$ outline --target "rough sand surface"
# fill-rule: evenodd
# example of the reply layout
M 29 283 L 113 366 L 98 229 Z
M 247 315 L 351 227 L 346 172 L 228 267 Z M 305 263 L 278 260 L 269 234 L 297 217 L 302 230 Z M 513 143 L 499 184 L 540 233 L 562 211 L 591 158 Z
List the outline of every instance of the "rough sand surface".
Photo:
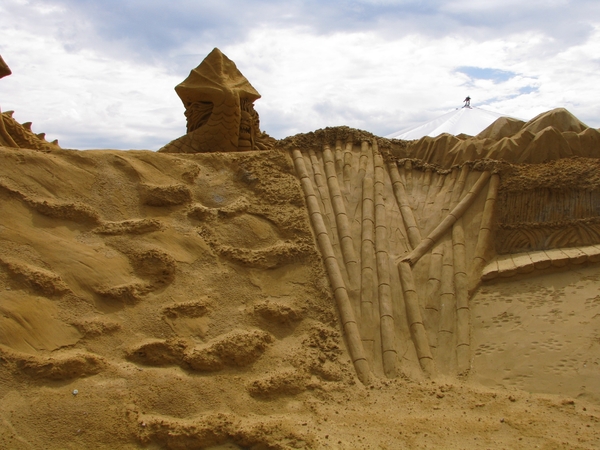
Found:
M 484 284 L 472 299 L 473 365 L 469 377 L 408 375 L 401 371 L 397 379 L 385 379 L 379 372 L 369 387 L 358 381 L 342 335 L 333 294 L 314 236 L 290 153 L 282 151 L 187 155 L 132 151 L 53 151 L 49 153 L 0 147 L 0 445 L 1 449 L 58 448 L 284 449 L 289 448 L 479 448 L 599 448 L 600 440 L 598 267 L 590 264 L 575 270 Z M 425 231 L 436 224 L 422 223 Z

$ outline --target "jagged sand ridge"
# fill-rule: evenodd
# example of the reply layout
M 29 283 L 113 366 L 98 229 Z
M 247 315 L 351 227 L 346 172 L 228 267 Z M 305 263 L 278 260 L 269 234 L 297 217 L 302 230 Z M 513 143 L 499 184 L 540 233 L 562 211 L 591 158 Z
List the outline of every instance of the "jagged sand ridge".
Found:
M 52 151 L 0 148 L 0 193 L 3 213 L 0 219 L 0 416 L 0 442 L 4 448 L 342 448 L 543 448 L 595 448 L 600 442 L 599 372 L 597 257 L 552 259 L 549 249 L 537 263 L 542 272 L 534 278 L 513 271 L 481 285 L 470 298 L 470 327 L 468 369 L 460 369 L 459 320 L 456 307 L 456 275 L 457 232 L 447 231 L 411 269 L 415 291 L 407 290 L 396 260 L 413 251 L 470 192 L 478 192 L 462 219 L 463 234 L 480 236 L 491 182 L 480 175 L 492 166 L 464 166 L 450 171 L 407 161 L 399 163 L 365 133 L 340 128 L 328 149 L 319 138 L 295 137 L 319 208 L 367 361 L 368 385 L 360 383 L 336 293 L 315 231 L 292 151 L 285 149 L 257 152 L 183 155 L 135 151 Z M 498 196 L 509 198 L 517 183 L 544 190 L 539 173 L 560 173 L 560 161 L 537 170 L 501 164 Z M 410 312 L 410 302 L 416 302 L 435 372 L 423 364 L 415 311 Z M 477 254 L 477 239 L 465 242 L 470 274 Z M 506 264 L 493 248 L 481 257 L 485 264 Z M 572 189 L 582 188 L 579 181 L 561 178 Z M 503 212 L 506 224 L 522 223 Z
M 584 124 L 564 108 L 558 108 L 537 116 L 526 123 L 518 120 L 504 117 L 497 120 L 476 136 L 442 134 L 436 137 L 426 137 L 404 144 L 398 141 L 394 142 L 392 151 L 398 158 L 414 158 L 424 162 L 446 168 L 469 161 L 473 161 L 484 158 L 507 161 L 513 163 L 540 163 L 568 157 L 598 157 L 597 149 L 600 144 L 600 131 Z

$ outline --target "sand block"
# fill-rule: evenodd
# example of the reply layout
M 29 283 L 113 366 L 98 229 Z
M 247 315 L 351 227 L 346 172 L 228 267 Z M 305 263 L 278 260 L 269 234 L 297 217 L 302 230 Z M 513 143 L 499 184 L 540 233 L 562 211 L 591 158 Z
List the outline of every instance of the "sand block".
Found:
M 535 252 L 527 252 L 530 258 L 534 265 L 534 269 L 541 270 L 548 268 L 552 265 L 552 262 L 548 256 L 544 251 L 539 251 Z
M 552 249 L 544 251 L 551 261 L 551 265 L 554 267 L 562 267 L 566 266 L 569 262 L 569 257 L 560 249 Z
M 515 264 L 511 255 L 503 255 L 498 258 L 498 269 L 500 277 L 511 277 L 517 274 L 517 268 Z
M 565 248 L 561 249 L 569 258 L 571 263 L 574 264 L 581 264 L 587 261 L 588 257 L 586 253 L 575 247 L 573 248 Z
M 587 255 L 589 263 L 590 262 L 596 262 L 600 261 L 600 246 L 586 246 L 584 247 L 579 247 L 579 249 Z
M 497 260 L 493 260 L 488 264 L 486 266 L 483 270 L 482 272 L 481 279 L 484 281 L 491 280 L 495 278 L 499 275 L 498 263 Z
M 529 273 L 535 270 L 534 264 L 530 257 L 528 253 L 520 253 L 511 255 L 514 263 L 517 269 L 517 273 Z

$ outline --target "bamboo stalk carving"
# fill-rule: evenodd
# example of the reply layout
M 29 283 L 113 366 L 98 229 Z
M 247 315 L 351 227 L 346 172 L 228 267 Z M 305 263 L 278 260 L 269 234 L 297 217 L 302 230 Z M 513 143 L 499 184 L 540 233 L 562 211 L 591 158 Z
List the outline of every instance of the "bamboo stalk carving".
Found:
M 311 162 L 314 180 L 318 190 L 325 215 L 324 219 L 325 219 L 329 228 L 332 232 L 332 244 L 335 248 L 338 240 L 335 216 L 332 209 L 331 202 L 325 177 L 322 173 L 317 155 L 313 149 L 309 149 L 309 154 Z
M 442 244 L 443 254 L 440 293 L 440 315 L 438 345 L 436 355 L 440 366 L 446 371 L 450 371 L 455 361 L 455 354 L 454 337 L 456 306 L 454 278 L 453 255 L 452 247 L 450 239 L 445 238 Z
M 342 141 L 338 139 L 335 144 L 335 166 L 337 175 L 340 180 L 343 176 L 343 169 L 344 165 L 342 145 Z
M 391 378 L 396 376 L 396 369 L 397 353 L 395 347 L 395 324 L 390 282 L 389 255 L 387 249 L 389 244 L 388 240 L 386 218 L 386 211 L 384 199 L 384 166 L 381 154 L 374 147 L 374 163 L 375 181 L 374 185 L 375 201 L 375 240 L 378 281 L 378 289 L 382 353 L 384 372 L 386 376 Z
M 432 173 L 431 169 L 426 169 L 421 179 L 420 188 L 420 195 L 416 210 L 414 210 L 418 213 L 422 213 L 428 194 L 431 184 Z
M 403 291 L 407 318 L 411 333 L 412 338 L 421 367 L 425 373 L 432 376 L 435 372 L 435 366 L 421 314 L 418 296 L 415 285 L 411 267 L 408 262 L 400 261 L 397 265 Z
M 436 198 L 443 186 L 445 181 L 446 175 L 440 174 L 436 172 L 433 176 L 432 182 L 433 188 L 429 189 L 425 203 L 423 208 L 421 224 L 422 229 L 425 230 L 425 219 L 433 214 L 431 211 L 435 204 Z
M 493 246 L 492 242 L 493 220 L 498 192 L 500 178 L 498 174 L 493 174 L 490 179 L 490 183 L 488 188 L 488 192 L 484 207 L 475 253 L 472 274 L 472 278 L 470 282 L 470 290 L 475 289 L 479 282 L 483 269 L 488 261 L 488 254 Z
M 452 233 L 454 264 L 454 275 L 456 306 L 457 334 L 457 363 L 459 373 L 464 373 L 470 367 L 470 314 L 469 305 L 468 282 L 466 264 L 466 254 L 463 218 L 461 217 L 456 222 L 453 227 Z
M 408 193 L 411 193 L 413 188 L 413 180 L 412 167 L 412 163 L 410 160 L 406 160 L 404 165 L 406 180 L 406 189 Z
M 390 162 L 388 166 L 393 189 L 405 226 L 410 244 L 413 249 L 418 246 L 421 241 L 421 234 L 415 219 L 406 190 L 399 173 L 397 165 L 395 162 Z
M 407 256 L 401 259 L 407 262 L 412 266 L 426 253 L 430 250 L 437 241 L 453 226 L 457 219 L 461 217 L 476 199 L 478 194 L 483 188 L 491 176 L 489 170 L 482 173 L 477 181 L 470 190 L 457 205 L 453 208 L 442 222 Z
M 456 340 L 457 366 L 459 373 L 465 372 L 469 367 L 470 352 L 469 347 L 470 343 L 469 338 L 470 334 L 469 330 L 470 320 L 467 276 L 466 263 L 466 251 L 463 222 L 462 216 L 457 219 L 452 228 L 452 245 L 454 276 L 454 288 L 456 304 Z M 464 188 L 469 171 L 469 166 L 465 164 L 462 168 L 458 179 L 455 186 L 452 201 L 452 207 L 455 207 Z
M 359 159 L 358 180 L 359 184 L 362 181 L 366 174 L 368 161 L 369 161 L 368 155 L 369 149 L 369 141 L 361 141 L 361 151 Z
M 491 250 L 494 209 L 498 201 L 499 176 L 486 172 L 470 175 L 471 165 L 455 166 L 450 173 L 429 169 L 413 171 L 411 161 L 386 163 L 377 146 L 377 140 L 362 140 L 358 148 L 350 138 L 335 141 L 335 147 L 325 142 L 322 149 L 293 150 L 292 155 L 304 194 L 310 218 L 336 300 L 349 352 L 359 378 L 366 384 L 372 379 L 371 366 L 380 351 L 385 377 L 397 377 L 400 352 L 404 352 L 404 340 L 398 340 L 397 331 L 407 325 L 421 369 L 428 375 L 434 375 L 439 367 L 443 372 L 466 373 L 470 364 L 470 289 L 478 282 Z M 479 197 L 483 189 L 487 190 L 473 263 L 469 262 L 464 214 Z M 404 254 L 396 260 L 398 278 L 392 270 L 390 256 Z M 417 265 L 418 261 L 431 251 L 426 260 Z M 497 272 L 503 274 L 508 271 L 499 266 Z M 379 340 L 381 349 L 373 348 Z M 559 257 L 551 260 L 558 265 Z M 402 296 L 395 302 L 394 295 Z
M 343 157 L 344 157 L 343 164 L 343 180 L 346 191 L 348 194 L 350 191 L 351 180 L 352 174 L 352 152 L 353 142 L 350 140 L 346 142 Z
M 437 334 L 439 326 L 440 308 L 440 290 L 442 275 L 443 245 L 439 243 L 433 248 L 431 255 L 428 280 L 426 285 L 425 306 L 425 325 L 428 332 L 429 343 L 432 348 L 437 348 Z
M 374 208 L 374 185 L 372 175 L 368 174 L 363 180 L 362 218 L 361 243 L 361 334 L 364 346 L 368 356 L 372 359 L 374 340 L 373 302 L 374 286 L 377 281 L 377 274 L 375 270 L 375 244 L 374 229 L 375 225 Z
M 448 214 L 451 208 L 454 189 L 458 175 L 458 169 L 454 167 L 448 176 L 446 177 L 449 184 L 449 188 L 446 193 L 444 197 L 444 201 L 442 209 L 442 217 Z
M 453 189 L 452 194 L 450 205 L 451 208 L 454 208 L 458 202 L 463 191 L 469 172 L 469 166 L 465 164 L 461 167 L 458 178 L 455 184 Z
M 347 216 L 343 198 L 335 170 L 335 164 L 331 150 L 327 144 L 323 148 L 323 160 L 333 209 L 335 215 L 339 239 L 343 257 L 347 269 L 348 275 L 349 289 L 353 292 L 357 291 L 360 278 L 360 270 L 351 232 L 350 224 Z M 358 304 L 354 305 L 358 308 Z
M 359 379 L 365 384 L 369 384 L 371 380 L 371 374 L 362 344 L 358 327 L 339 266 L 338 261 L 334 253 L 312 184 L 308 174 L 302 154 L 300 150 L 295 149 L 292 154 L 296 170 L 304 193 L 308 211 L 316 237 L 334 293 L 350 355 Z

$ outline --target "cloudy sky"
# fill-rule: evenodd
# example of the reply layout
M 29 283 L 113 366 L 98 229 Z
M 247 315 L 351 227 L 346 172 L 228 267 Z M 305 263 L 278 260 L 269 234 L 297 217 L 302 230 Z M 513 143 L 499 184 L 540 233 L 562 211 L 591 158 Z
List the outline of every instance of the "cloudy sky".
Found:
M 565 107 L 588 125 L 600 128 L 600 0 L 211 0 L 1 0 L 0 5 L 0 53 L 14 73 L 0 80 L 0 108 L 14 111 L 17 121 L 32 121 L 34 132 L 46 132 L 48 140 L 58 139 L 63 148 L 157 149 L 186 131 L 182 104 L 173 89 L 216 46 L 227 55 L 263 97 L 254 104 L 261 117 L 261 129 L 278 138 L 329 126 L 347 125 L 383 136 L 436 117 L 458 107 L 469 94 L 473 105 L 526 120 L 552 108 Z

